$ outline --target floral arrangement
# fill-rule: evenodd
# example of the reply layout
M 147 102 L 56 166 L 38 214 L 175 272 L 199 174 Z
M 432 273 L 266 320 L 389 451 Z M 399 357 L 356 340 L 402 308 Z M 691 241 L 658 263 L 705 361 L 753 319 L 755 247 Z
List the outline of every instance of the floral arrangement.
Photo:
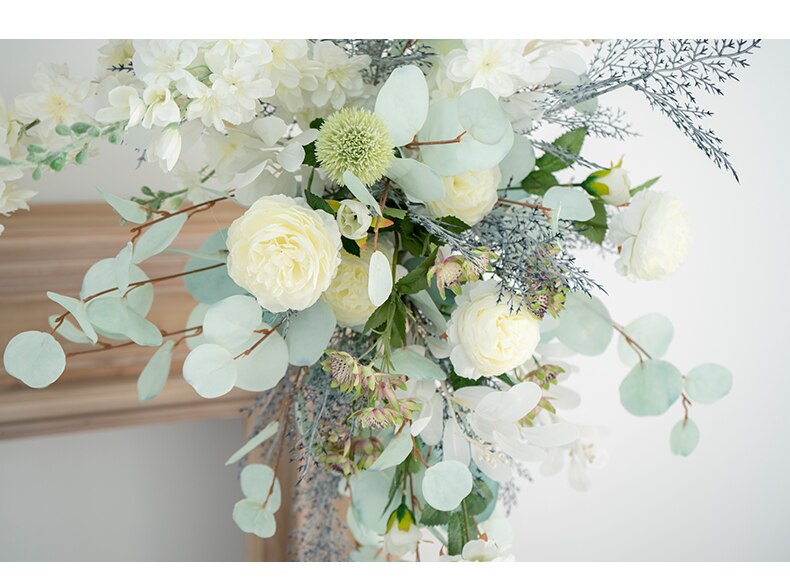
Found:
M 574 261 L 574 250 L 596 247 L 613 259 L 620 274 L 634 280 L 666 279 L 680 266 L 689 244 L 689 222 L 680 199 L 655 189 L 658 177 L 634 185 L 622 163 L 603 165 L 581 155 L 587 135 L 622 138 L 632 133 L 622 114 L 598 104 L 600 96 L 626 87 L 642 94 L 720 167 L 736 174 L 719 138 L 701 124 L 711 113 L 695 104 L 698 92 L 717 94 L 760 43 L 740 40 L 558 41 L 285 40 L 281 41 L 111 41 L 102 48 L 94 80 L 75 79 L 65 66 L 40 66 L 30 92 L 0 106 L 0 213 L 26 209 L 33 192 L 16 181 L 88 162 L 99 140 L 128 146 L 174 175 L 183 187 L 171 192 L 145 187 L 131 198 L 102 192 L 130 234 L 128 245 L 90 267 L 77 294 L 46 293 L 56 306 L 46 328 L 17 334 L 5 349 L 4 368 L 26 385 L 36 389 L 55 383 L 67 364 L 63 343 L 78 347 L 67 356 L 139 345 L 152 348 L 150 360 L 138 377 L 139 400 L 154 400 L 166 387 L 176 346 L 189 346 L 181 375 L 206 400 L 239 389 L 251 392 L 255 431 L 226 464 L 239 464 L 242 496 L 232 513 L 240 529 L 266 539 L 275 533 L 283 495 L 277 465 L 288 454 L 299 468 L 296 508 L 320 509 L 293 532 L 295 556 L 310 560 L 420 559 L 420 545 L 433 541 L 441 560 L 507 560 L 512 537 L 505 517 L 517 498 L 516 478 L 534 465 L 548 475 L 566 468 L 573 487 L 587 489 L 590 469 L 602 461 L 596 443 L 601 427 L 576 424 L 567 416 L 582 399 L 572 386 L 572 354 L 600 355 L 617 336 L 624 375 L 619 390 L 623 408 L 637 416 L 672 414 L 679 419 L 668 440 L 673 454 L 688 456 L 700 440 L 690 409 L 725 397 L 733 382 L 727 368 L 707 362 L 684 374 L 663 358 L 674 334 L 668 318 L 653 313 L 621 326 L 602 303 L 604 287 Z M 179 278 L 197 303 L 182 330 L 164 331 L 147 319 L 157 282 Z M 238 206 L 238 218 L 209 237 L 199 249 L 175 249 L 170 246 L 190 217 L 218 205 Z M 141 267 L 156 254 L 185 254 L 184 270 L 151 280 Z M 269 465 L 247 462 L 258 448 Z M 348 499 L 347 514 L 335 504 Z

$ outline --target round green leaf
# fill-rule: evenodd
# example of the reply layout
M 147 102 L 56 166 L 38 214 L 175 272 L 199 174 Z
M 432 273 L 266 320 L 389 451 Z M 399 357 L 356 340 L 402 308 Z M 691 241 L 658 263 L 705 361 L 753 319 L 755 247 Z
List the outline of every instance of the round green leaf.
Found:
M 425 471 L 422 486 L 423 495 L 427 503 L 436 510 L 445 511 L 451 511 L 458 507 L 463 499 L 471 492 L 473 485 L 473 479 L 468 467 L 455 460 L 448 460 L 437 463 Z
M 488 145 L 493 145 L 499 143 L 507 132 L 512 132 L 511 126 L 503 109 L 498 100 L 485 88 L 475 88 L 464 92 L 460 97 L 458 103 L 458 111 L 459 121 L 468 134 L 481 143 Z
M 252 464 L 244 467 L 241 473 L 240 481 L 242 491 L 246 498 L 260 502 L 266 502 L 266 508 L 273 513 L 277 512 L 281 505 L 281 490 L 279 480 L 277 480 L 271 467 L 263 464 Z
M 205 316 L 210 307 L 211 306 L 203 303 L 198 303 L 190 313 L 185 328 L 193 328 L 198 326 L 202 326 Z M 191 350 L 207 341 L 202 331 L 199 335 L 187 337 L 186 342 L 187 347 Z
M 132 263 L 132 259 L 134 248 L 133 244 L 130 241 L 115 257 L 115 269 L 117 285 L 120 293 L 125 293 L 129 287 L 130 281 L 130 270 Z
M 510 185 L 514 185 L 518 186 L 525 177 L 535 168 L 536 158 L 532 144 L 528 138 L 521 134 L 514 134 L 513 146 L 510 151 L 499 164 L 501 178 L 499 187 L 504 188 Z
M 665 361 L 650 360 L 635 366 L 629 373 L 620 385 L 620 394 L 621 402 L 627 411 L 637 416 L 655 416 L 663 414 L 680 397 L 683 387 L 682 376 L 675 366 Z
M 662 314 L 649 314 L 635 320 L 624 328 L 627 334 L 654 359 L 659 359 L 664 356 L 673 337 L 673 327 L 671 321 Z M 638 351 L 626 341 L 625 337 L 621 335 L 618 344 L 618 353 L 622 362 L 631 367 L 640 361 Z
M 48 333 L 36 331 L 27 331 L 19 334 L 11 339 L 5 349 L 3 363 L 7 373 L 33 388 L 43 388 L 53 383 L 58 379 L 65 369 L 65 354 L 61 346 L 53 336 Z
M 153 399 L 159 395 L 163 389 L 168 379 L 170 371 L 174 344 L 173 340 L 167 340 L 153 355 L 142 371 L 137 382 L 138 398 L 141 402 Z
M 278 421 L 272 421 L 267 425 L 258 433 L 250 439 L 240 448 L 226 461 L 225 465 L 229 465 L 237 462 L 256 448 L 265 442 L 269 438 L 275 435 L 280 427 Z
M 208 342 L 215 343 L 227 348 L 232 348 L 242 343 L 250 337 L 256 329 L 260 328 L 262 310 L 255 299 L 246 295 L 233 295 L 215 303 L 207 310 L 203 323 L 203 334 Z
M 717 364 L 710 363 L 698 366 L 690 371 L 685 378 L 685 386 L 688 397 L 693 401 L 703 404 L 711 404 L 722 398 L 728 394 L 732 386 L 732 374 L 725 368 Z
M 511 150 L 514 140 L 514 134 L 508 124 L 508 131 L 506 131 L 500 141 L 491 145 L 482 143 L 469 135 L 465 135 L 457 146 L 457 156 L 459 161 L 462 166 L 469 170 L 476 171 L 485 171 L 500 164 Z
M 65 339 L 74 343 L 83 344 L 92 344 L 93 342 L 85 335 L 83 331 L 67 318 L 66 318 L 58 328 L 56 333 Z M 57 319 L 60 315 L 51 315 L 48 319 L 48 321 L 50 328 L 54 328 L 57 323 Z
M 673 454 L 683 456 L 688 456 L 693 452 L 699 442 L 700 436 L 698 426 L 690 419 L 679 421 L 673 428 L 670 435 L 670 447 Z
M 202 303 L 213 304 L 229 296 L 247 293 L 229 277 L 226 266 L 213 269 L 184 276 L 184 285 L 195 300 Z M 227 249 L 226 239 L 227 235 L 227 229 L 222 229 L 210 236 L 200 248 L 201 251 L 210 252 Z M 215 260 L 209 260 L 197 257 L 191 257 L 186 264 L 184 272 L 191 271 L 217 264 Z
M 401 463 L 412 451 L 413 447 L 413 439 L 408 425 L 393 437 L 372 465 L 368 468 L 370 472 L 379 471 L 394 467 Z
M 418 134 L 418 141 L 425 142 L 451 140 L 465 131 L 458 118 L 458 98 L 442 100 L 433 100 L 430 104 L 427 118 L 425 123 Z M 451 176 L 458 175 L 470 170 L 459 161 L 457 153 L 458 144 L 443 144 L 439 145 L 420 146 L 420 155 L 424 163 L 443 176 Z
M 595 213 L 588 195 L 581 189 L 566 187 L 551 187 L 545 194 L 542 201 L 542 205 L 552 209 L 552 217 L 566 220 L 585 221 L 594 217 Z
M 286 341 L 288 348 L 288 357 L 290 364 L 298 366 L 310 366 L 321 358 L 334 332 L 336 324 L 336 318 L 332 309 L 325 303 L 319 300 L 310 307 L 298 313 L 289 320 Z
M 108 296 L 100 297 L 90 302 L 87 309 L 87 314 L 92 324 L 99 330 L 124 336 L 139 345 L 148 346 L 159 346 L 162 342 L 162 335 L 160 329 L 137 313 L 131 307 L 127 298 Z
M 559 316 L 559 324 L 556 330 L 556 336 L 568 348 L 578 353 L 593 356 L 603 353 L 606 349 L 612 337 L 613 331 L 611 318 L 605 306 L 597 299 L 580 292 L 574 292 L 568 296 L 564 309 Z
M 182 373 L 185 381 L 193 387 L 199 395 L 205 398 L 215 398 L 226 394 L 233 388 L 238 375 L 236 362 L 228 350 L 216 344 L 203 344 L 190 352 L 184 362 Z
M 265 391 L 277 385 L 286 373 L 288 366 L 288 347 L 279 332 L 273 332 L 249 354 L 236 360 L 237 370 L 236 386 L 247 391 Z M 259 340 L 262 334 L 256 333 L 243 344 L 233 349 L 231 353 L 235 356 L 240 354 L 253 345 Z M 270 328 L 267 324 L 263 323 L 261 327 Z
M 267 507 L 263 507 L 261 502 L 245 499 L 236 503 L 233 510 L 232 518 L 243 532 L 247 533 L 251 533 L 261 538 L 269 538 L 275 534 L 276 530 L 276 521 L 272 512 Z
M 444 185 L 439 174 L 427 165 L 412 159 L 403 159 L 395 158 L 386 174 L 389 178 L 399 185 L 410 201 L 417 203 L 424 203 L 445 199 Z
M 399 504 L 397 498 L 388 499 L 388 493 L 394 477 L 394 467 L 380 471 L 376 472 L 364 471 L 351 476 L 349 480 L 351 495 L 351 501 L 360 524 L 368 529 L 378 534 L 386 533 L 388 517 Z
M 135 242 L 132 260 L 136 265 L 159 253 L 165 250 L 175 239 L 188 218 L 187 213 L 173 216 L 154 224 L 147 228 L 139 239 Z
M 429 101 L 428 86 L 424 75 L 420 69 L 413 65 L 406 65 L 395 69 L 380 89 L 375 103 L 375 112 L 385 123 L 389 129 L 392 142 L 396 146 L 401 146 L 410 142 L 423 125 L 427 117 Z
M 446 319 L 439 309 L 428 291 L 423 290 L 407 296 L 414 304 L 435 327 L 435 333 L 441 335 L 445 333 L 447 328 L 447 323 Z
M 391 355 L 392 367 L 392 372 L 398 374 L 406 375 L 409 379 L 416 380 L 445 380 L 446 376 L 444 372 L 434 361 L 407 348 L 400 348 L 393 351 Z

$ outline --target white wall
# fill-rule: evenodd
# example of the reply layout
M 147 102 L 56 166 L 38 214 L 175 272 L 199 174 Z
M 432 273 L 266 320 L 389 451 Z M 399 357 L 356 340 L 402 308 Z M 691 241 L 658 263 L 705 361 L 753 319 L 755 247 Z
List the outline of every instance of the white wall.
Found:
M 741 185 L 715 167 L 663 117 L 649 110 L 639 95 L 626 92 L 604 101 L 627 109 L 639 137 L 623 143 L 596 141 L 585 154 L 596 161 L 624 159 L 636 182 L 661 174 L 660 188 L 680 196 L 688 208 L 694 228 L 694 244 L 684 267 L 668 282 L 634 284 L 615 274 L 612 259 L 585 252 L 580 259 L 610 293 L 604 300 L 615 318 L 624 323 L 649 312 L 662 312 L 674 320 L 676 335 L 667 357 L 685 371 L 708 360 L 727 364 L 736 379 L 731 395 L 716 405 L 691 409 L 702 436 L 698 450 L 687 460 L 669 454 L 668 432 L 681 415 L 679 406 L 657 420 L 632 418 L 619 404 L 617 389 L 626 372 L 612 347 L 602 359 L 578 358 L 582 371 L 568 383 L 585 397 L 573 421 L 608 424 L 614 434 L 602 443 L 610 455 L 609 467 L 595 472 L 592 490 L 582 495 L 569 488 L 564 476 L 545 478 L 535 473 L 535 483 L 522 485 L 520 504 L 514 515 L 517 539 L 515 551 L 519 560 L 790 560 L 790 432 L 784 418 L 790 409 L 787 367 L 789 317 L 782 302 L 788 281 L 787 138 L 790 134 L 790 120 L 785 107 L 790 88 L 788 65 L 790 42 L 769 42 L 752 60 L 753 66 L 742 73 L 743 84 L 729 84 L 726 97 L 710 101 L 717 114 L 710 123 L 724 139 L 741 176 Z M 108 558 L 238 558 L 242 540 L 230 521 L 230 507 L 238 496 L 238 485 L 221 463 L 238 444 L 239 425 L 219 422 L 144 428 L 0 443 L 0 558 L 55 558 Z M 133 170 L 132 156 L 110 147 L 99 160 L 41 183 L 39 201 L 93 197 L 95 184 L 125 194 L 160 176 L 156 169 Z M 97 42 L 44 42 L 0 42 L 0 86 L 5 97 L 27 90 L 32 65 L 38 61 L 66 61 L 89 75 Z M 31 467 L 37 475 L 57 469 L 50 493 L 27 482 Z M 97 519 L 105 511 L 120 520 L 110 540 Z M 152 494 L 168 493 L 193 498 L 174 508 Z M 71 528 L 80 519 L 87 520 L 87 529 Z

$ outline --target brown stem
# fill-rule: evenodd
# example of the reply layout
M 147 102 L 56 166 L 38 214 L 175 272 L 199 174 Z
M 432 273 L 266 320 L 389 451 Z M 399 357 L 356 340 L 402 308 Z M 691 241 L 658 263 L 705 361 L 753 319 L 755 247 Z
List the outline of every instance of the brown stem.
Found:
M 191 215 L 200 211 L 204 211 L 212 208 L 217 203 L 221 201 L 230 199 L 234 194 L 229 194 L 226 196 L 220 197 L 210 200 L 170 213 L 171 212 L 160 212 L 168 214 L 153 220 L 152 220 L 134 227 L 129 230 L 133 233 L 132 241 L 134 242 L 141 234 L 143 230 L 155 224 L 180 214 L 187 213 Z
M 79 355 L 97 353 L 114 349 L 125 347 L 132 345 L 137 345 L 132 341 L 122 343 L 113 345 L 104 343 L 102 347 L 88 350 L 67 353 L 65 357 L 73 357 Z M 192 332 L 192 335 L 186 335 L 176 342 L 176 345 L 188 337 L 199 335 L 202 330 L 202 326 L 193 327 L 173 332 L 162 332 L 162 337 L 167 337 Z
M 270 329 L 255 330 L 264 334 L 250 347 L 246 350 L 234 357 L 234 360 L 250 355 L 254 350 L 282 325 L 283 321 L 281 321 L 276 325 Z
M 387 201 L 388 193 L 391 183 L 387 182 L 382 191 L 379 201 L 379 206 L 383 218 L 383 211 Z M 377 249 L 380 222 L 377 218 L 376 223 L 374 230 L 374 241 L 373 245 L 374 253 Z
M 689 406 L 693 405 L 688 397 L 684 394 L 682 394 L 682 405 L 684 409 L 684 420 L 683 418 L 684 426 L 687 422 L 689 417 Z
M 459 143 L 467 131 L 463 131 L 453 139 L 430 141 L 420 141 L 414 140 L 408 144 L 405 145 L 404 148 L 412 149 L 417 148 L 421 146 L 438 145 L 450 144 Z
M 640 360 L 640 362 L 644 362 L 642 355 L 643 353 L 648 360 L 652 359 L 649 353 L 640 345 L 625 331 L 623 327 L 615 323 L 612 323 L 612 327 L 622 335 L 626 341 L 631 347 L 635 349 Z

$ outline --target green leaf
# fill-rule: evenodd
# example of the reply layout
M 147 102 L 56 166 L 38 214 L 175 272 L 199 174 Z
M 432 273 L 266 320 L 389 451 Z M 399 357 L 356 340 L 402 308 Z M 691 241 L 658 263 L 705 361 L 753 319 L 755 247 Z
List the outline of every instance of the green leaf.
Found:
M 422 290 L 414 294 L 408 295 L 409 300 L 411 300 L 415 307 L 420 310 L 427 319 L 434 325 L 436 332 L 440 335 L 446 332 L 447 326 L 447 322 L 444 316 L 436 305 L 430 294 L 426 290 Z
M 392 142 L 396 147 L 409 143 L 421 128 L 425 121 L 428 113 L 429 99 L 428 86 L 423 72 L 416 65 L 406 65 L 394 69 L 379 91 L 375 105 L 375 112 L 385 123 L 389 129 Z
M 139 205 L 132 201 L 124 199 L 99 189 L 100 194 L 109 205 L 125 220 L 132 223 L 140 224 L 146 222 L 148 218 L 147 212 Z
M 491 502 L 494 498 L 494 494 L 486 482 L 481 479 L 475 479 L 472 492 L 463 500 L 466 506 L 467 513 L 473 516 L 477 516 L 483 513 L 488 507 Z
M 561 187 L 557 186 L 551 188 L 545 193 L 542 205 L 552 209 L 552 215 L 557 214 L 557 218 L 568 220 L 586 221 L 594 218 L 595 212 L 587 194 L 583 191 L 579 189 L 568 187 Z
M 5 349 L 3 361 L 4 368 L 8 374 L 18 379 L 31 388 L 42 388 L 48 386 L 57 380 L 64 371 L 66 362 L 65 353 L 61 346 L 51 334 L 37 331 L 27 331 L 18 334 L 11 339 Z
M 329 204 L 322 198 L 312 193 L 308 190 L 305 190 L 304 195 L 307 202 L 310 207 L 315 210 L 319 210 L 324 211 L 334 217 L 335 213 Z
M 686 392 L 691 400 L 703 404 L 711 404 L 727 395 L 731 389 L 732 385 L 732 374 L 725 368 L 717 364 L 708 363 L 698 366 L 691 370 L 685 377 L 685 384 Z
M 470 229 L 470 226 L 460 219 L 453 216 L 445 216 L 438 219 L 437 222 L 441 224 L 444 228 L 451 232 L 455 234 L 461 234 L 466 231 Z
M 97 330 L 109 332 L 126 337 L 138 345 L 147 346 L 159 346 L 162 342 L 162 335 L 160 330 L 152 323 L 139 314 L 131 307 L 128 298 L 106 295 L 91 301 L 87 308 L 88 317 Z
M 205 398 L 215 398 L 227 394 L 235 384 L 238 374 L 236 361 L 228 350 L 216 344 L 203 344 L 190 352 L 184 362 L 182 373 L 185 381 L 193 387 L 199 395 Z
M 686 457 L 691 454 L 699 443 L 700 434 L 698 427 L 694 421 L 690 419 L 686 419 L 678 422 L 673 428 L 670 435 L 670 447 L 673 454 Z
M 557 138 L 553 143 L 554 146 L 568 152 L 569 155 L 578 156 L 581 150 L 587 131 L 586 127 L 581 127 L 566 133 Z M 567 168 L 573 163 L 573 158 L 567 159 L 563 156 L 562 158 L 550 153 L 546 153 L 537 160 L 537 165 L 541 170 L 553 172 Z
M 228 254 L 226 250 L 205 251 L 201 249 L 191 249 L 171 248 L 167 248 L 165 252 L 181 254 L 196 258 L 210 261 L 211 263 L 226 262 Z
M 392 163 L 386 175 L 401 188 L 409 200 L 415 203 L 425 203 L 444 199 L 445 195 L 444 184 L 439 174 L 427 165 L 413 159 L 396 159 Z
M 261 308 L 255 299 L 246 295 L 233 295 L 211 305 L 207 311 L 203 321 L 203 334 L 208 341 L 228 348 L 232 348 L 247 341 L 256 329 L 260 328 L 262 313 Z
M 281 381 L 287 371 L 289 354 L 285 339 L 276 331 L 269 334 L 251 353 L 236 360 L 237 370 L 236 386 L 243 390 L 260 392 L 274 387 Z M 259 341 L 262 334 L 255 333 L 243 344 L 232 350 L 231 354 L 235 356 L 240 354 Z M 271 328 L 265 322 L 264 327 Z
M 409 425 L 405 425 L 390 441 L 372 465 L 368 469 L 369 472 L 381 471 L 396 466 L 405 460 L 412 451 L 413 447 L 413 440 L 410 431 Z
M 85 304 L 80 300 L 52 292 L 47 293 L 48 298 L 61 306 L 72 315 L 84 334 L 92 343 L 96 343 L 98 339 L 97 335 L 88 317 Z
M 502 140 L 506 132 L 512 132 L 512 128 L 500 103 L 487 89 L 480 87 L 468 90 L 461 94 L 458 101 L 458 115 L 459 121 L 466 132 L 480 143 L 488 145 L 495 145 Z
M 369 208 L 375 215 L 380 216 L 382 215 L 379 204 L 359 178 L 349 171 L 345 171 L 343 174 L 343 179 L 346 186 L 355 198 Z
M 153 399 L 159 395 L 163 389 L 168 379 L 171 366 L 174 343 L 172 340 L 167 340 L 152 356 L 142 371 L 138 379 L 137 384 L 138 398 L 141 402 Z
M 184 276 L 184 283 L 185 287 L 195 300 L 201 303 L 212 304 L 232 295 L 247 294 L 245 290 L 240 287 L 229 277 L 226 266 Z M 208 237 L 199 250 L 206 252 L 213 252 L 227 249 L 226 239 L 227 235 L 227 229 L 221 229 Z M 186 272 L 208 267 L 218 262 L 196 257 L 192 257 L 187 261 L 184 271 Z
M 589 220 L 582 222 L 575 222 L 575 227 L 580 234 L 593 242 L 598 244 L 602 244 L 608 228 L 608 218 L 604 204 L 598 200 L 591 201 L 594 212 L 594 216 Z
M 499 164 L 501 179 L 499 184 L 499 188 L 505 188 L 511 185 L 518 185 L 534 170 L 536 159 L 533 146 L 529 139 L 525 136 L 517 133 L 514 137 L 514 143 L 509 153 Z
M 240 483 L 242 491 L 245 497 L 259 502 L 267 501 L 267 508 L 273 513 L 279 509 L 281 504 L 281 491 L 278 479 L 275 476 L 274 470 L 267 465 L 261 464 L 251 464 L 244 467 L 240 476 Z
M 165 219 L 148 227 L 139 239 L 135 242 L 132 260 L 136 265 L 163 251 L 173 242 L 188 219 L 188 214 L 179 214 Z
M 426 526 L 433 526 L 448 525 L 451 514 L 447 512 L 437 510 L 426 504 L 419 519 L 419 524 Z
M 350 239 L 345 237 L 341 236 L 341 241 L 343 249 L 350 254 L 357 257 L 360 257 L 361 251 L 359 246 L 356 241 Z
M 634 342 L 644 349 L 649 355 L 651 359 L 659 359 L 664 356 L 672 340 L 674 331 L 671 321 L 663 315 L 655 313 L 638 318 L 623 328 Z M 618 344 L 618 353 L 621 360 L 626 366 L 633 366 L 640 361 L 638 351 L 626 341 L 625 337 L 621 335 Z
M 368 332 L 366 331 L 376 330 L 387 322 L 393 300 L 392 295 L 387 301 L 376 309 L 368 319 L 364 326 L 363 331 Z
M 87 338 L 83 331 L 67 318 L 66 318 L 57 329 L 56 333 L 65 339 L 73 343 L 82 344 L 92 344 L 91 340 Z M 51 328 L 54 328 L 57 324 L 58 315 L 51 315 L 48 319 L 48 323 Z
M 632 196 L 643 190 L 647 189 L 654 185 L 661 177 L 657 176 L 631 189 L 630 192 L 631 196 Z
M 635 366 L 629 373 L 620 385 L 620 396 L 621 402 L 627 411 L 636 416 L 657 416 L 666 412 L 678 399 L 682 393 L 683 385 L 682 376 L 675 366 L 665 361 L 651 360 Z
M 448 523 L 448 555 L 460 555 L 466 543 L 477 538 L 478 534 L 472 518 L 463 508 L 451 514 Z
M 447 460 L 438 463 L 427 469 L 423 478 L 422 489 L 425 501 L 434 508 L 441 511 L 451 511 L 458 507 L 463 499 L 471 492 L 473 485 L 473 479 L 468 467 L 457 461 Z
M 268 439 L 276 434 L 279 429 L 279 421 L 272 421 L 259 432 L 250 439 L 240 448 L 226 461 L 225 465 L 229 465 L 237 462 L 256 448 L 262 444 Z
M 246 533 L 251 533 L 261 538 L 271 538 L 276 532 L 276 521 L 272 512 L 267 508 L 262 507 L 260 502 L 249 499 L 245 499 L 236 503 L 233 510 L 232 517 L 234 521 L 241 530 Z
M 399 348 L 392 352 L 391 357 L 392 369 L 392 373 L 406 375 L 409 379 L 416 380 L 443 380 L 447 377 L 444 372 L 434 361 L 407 348 Z
M 414 294 L 428 287 L 428 281 L 427 272 L 434 264 L 438 249 L 437 248 L 414 269 L 398 280 L 395 284 L 395 290 L 400 294 Z
M 484 384 L 484 378 L 482 377 L 475 380 L 463 377 L 459 375 L 452 369 L 449 374 L 449 380 L 451 385 L 453 389 L 457 390 L 464 387 L 475 386 L 479 386 Z
M 612 321 L 606 308 L 597 298 L 589 297 L 581 292 L 575 292 L 568 295 L 564 309 L 559 316 L 559 324 L 556 330 L 557 338 L 570 349 L 578 353 L 593 356 L 603 353 L 606 349 L 613 335 Z
M 324 301 L 319 300 L 310 307 L 298 313 L 289 320 L 287 334 L 285 339 L 288 347 L 290 364 L 297 366 L 309 366 L 314 364 L 323 354 L 334 332 L 336 324 L 336 318 L 332 309 Z
M 535 169 L 527 175 L 521 183 L 521 186 L 526 192 L 538 195 L 544 195 L 549 188 L 559 185 L 558 181 L 551 172 L 540 169 Z

